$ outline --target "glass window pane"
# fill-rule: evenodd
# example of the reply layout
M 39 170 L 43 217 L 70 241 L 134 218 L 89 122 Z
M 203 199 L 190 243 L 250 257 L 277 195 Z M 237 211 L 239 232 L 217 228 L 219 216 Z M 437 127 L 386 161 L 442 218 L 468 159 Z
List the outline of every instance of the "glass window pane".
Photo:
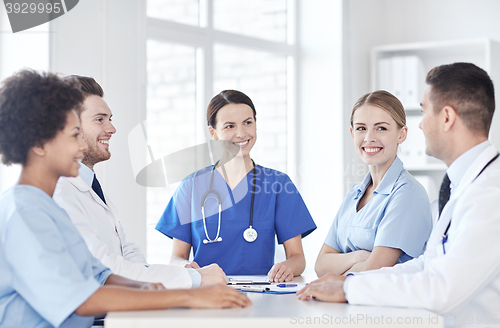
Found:
M 214 0 L 214 28 L 220 30 L 280 42 L 287 42 L 287 0 Z
M 251 98 L 256 108 L 257 116 L 257 127 L 258 135 L 257 142 L 252 152 L 252 158 L 261 165 L 286 172 L 287 158 L 287 57 L 260 51 L 251 50 L 223 45 L 214 45 L 214 94 L 226 89 L 235 89 L 243 92 Z
M 25 31 L 13 34 L 7 16 L 0 17 L 1 28 L 0 29 L 1 34 L 0 41 L 0 80 L 3 80 L 18 71 L 24 68 L 47 71 L 49 67 L 49 24 L 43 24 Z M 7 166 L 0 164 L 0 192 L 2 192 L 15 184 L 19 177 L 21 169 L 20 165 Z
M 147 45 L 147 120 L 145 126 L 149 145 L 155 159 L 158 159 L 172 153 L 195 145 L 196 141 L 196 48 L 151 40 L 148 40 Z M 149 263 L 168 263 L 171 253 L 171 240 L 154 229 L 175 188 L 147 188 L 147 255 Z
M 186 24 L 195 25 L 199 25 L 199 0 L 147 0 L 147 16 Z

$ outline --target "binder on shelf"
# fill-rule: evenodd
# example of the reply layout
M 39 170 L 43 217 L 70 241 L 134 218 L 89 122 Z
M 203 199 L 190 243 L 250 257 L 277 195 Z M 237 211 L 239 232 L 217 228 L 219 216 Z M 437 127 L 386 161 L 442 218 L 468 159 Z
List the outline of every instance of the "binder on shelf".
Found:
M 393 88 L 392 79 L 392 57 L 387 57 L 389 58 L 381 58 L 378 62 L 378 72 L 377 89 L 381 90 L 385 90 L 392 93 Z
M 405 105 L 405 95 L 403 91 L 405 90 L 405 58 L 400 56 L 395 56 L 397 57 L 392 57 L 392 93 Z
M 406 140 L 404 143 L 399 146 L 401 150 L 399 156 L 403 162 L 405 166 L 410 169 L 423 168 L 427 165 L 427 156 L 425 152 L 426 145 L 425 141 L 425 137 L 422 131 L 419 126 L 421 120 L 421 116 L 407 116 L 406 120 L 406 124 L 408 128 L 408 132 Z
M 403 94 L 403 104 L 405 108 L 416 109 L 420 107 L 420 98 L 423 92 L 420 87 L 424 77 L 423 78 L 424 71 L 423 64 L 421 60 L 418 56 L 404 56 L 404 81 L 405 79 Z
M 424 76 L 423 77 L 424 71 L 422 60 L 417 56 L 392 56 L 378 59 L 378 64 L 377 89 L 386 90 L 390 92 L 398 98 L 406 109 L 419 109 L 420 98 L 423 91 L 421 87 Z

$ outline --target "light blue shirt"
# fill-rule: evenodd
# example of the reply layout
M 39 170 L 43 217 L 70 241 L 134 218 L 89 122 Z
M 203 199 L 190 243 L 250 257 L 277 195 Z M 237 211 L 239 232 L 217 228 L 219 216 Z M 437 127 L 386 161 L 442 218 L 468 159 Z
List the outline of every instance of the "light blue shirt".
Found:
M 95 174 L 94 171 L 87 166 L 82 163 L 80 166 L 79 171 L 79 175 L 82 180 L 89 186 L 92 188 L 92 185 Z
M 79 175 L 82 180 L 89 186 L 92 188 L 92 185 L 95 173 L 90 168 L 83 164 L 81 164 L 79 170 Z M 187 269 L 187 270 L 191 277 L 192 283 L 192 287 L 199 287 L 201 284 L 201 275 L 197 270 L 190 268 Z
M 76 228 L 65 211 L 58 206 L 49 195 L 36 187 L 25 185 L 16 185 L 2 194 L 0 198 L 0 327 L 76 327 L 91 327 L 94 317 L 80 317 L 73 312 L 101 287 L 112 272 L 93 257 Z
M 459 184 L 462 178 L 466 172 L 479 155 L 491 145 L 490 141 L 486 140 L 468 150 L 461 155 L 451 164 L 447 170 L 447 173 L 450 180 L 451 193 Z
M 423 186 L 403 168 L 403 164 L 397 156 L 373 193 L 373 197 L 361 210 L 357 211 L 358 204 L 372 180 L 370 173 L 367 174 L 362 182 L 353 186 L 347 194 L 337 214 L 324 243 L 340 252 L 345 253 L 360 250 L 372 251 L 374 247 L 381 246 L 395 248 L 402 250 L 398 263 L 407 261 L 422 254 L 432 229 L 432 222 L 429 199 Z

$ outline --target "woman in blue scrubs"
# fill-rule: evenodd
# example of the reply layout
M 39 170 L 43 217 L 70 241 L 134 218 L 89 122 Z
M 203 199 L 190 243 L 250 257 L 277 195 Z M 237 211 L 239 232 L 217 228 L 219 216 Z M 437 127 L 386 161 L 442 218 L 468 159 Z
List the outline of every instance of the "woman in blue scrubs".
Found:
M 317 259 L 315 267 L 318 278 L 328 273 L 342 274 L 376 269 L 401 263 L 418 256 L 423 253 L 428 238 L 432 229 L 432 223 L 429 199 L 425 190 L 403 167 L 403 163 L 397 156 L 398 146 L 405 141 L 407 135 L 406 118 L 403 106 L 397 98 L 385 91 L 376 91 L 362 96 L 355 105 L 351 115 L 350 130 L 355 149 L 363 162 L 368 165 L 369 171 L 362 182 L 353 186 L 349 191 L 339 209 Z
M 255 144 L 257 139 L 255 107 L 249 97 L 241 92 L 233 90 L 226 90 L 215 96 L 211 101 L 207 110 L 207 120 L 209 132 L 214 140 L 221 140 L 224 145 L 224 151 L 221 159 L 214 166 L 210 166 L 194 173 L 183 180 L 170 201 L 158 223 L 156 229 L 174 240 L 171 263 L 196 268 L 216 262 L 228 275 L 268 275 L 270 281 L 281 282 L 290 280 L 304 271 L 305 263 L 301 239 L 317 228 L 303 200 L 295 186 L 286 174 L 254 163 L 250 156 L 250 152 Z M 275 236 L 280 244 L 284 245 L 286 258 L 283 262 L 274 264 Z M 187 261 L 192 247 L 195 259 L 191 262 Z
M 61 79 L 53 74 L 42 74 L 32 71 L 22 71 L 2 82 L 0 93 L 0 153 L 4 164 L 21 164 L 22 170 L 18 183 L 0 196 L 0 326 L 31 328 L 65 327 L 78 328 L 91 326 L 95 315 L 101 315 L 109 311 L 143 310 L 176 307 L 240 307 L 250 305 L 247 297 L 226 286 L 217 286 L 187 290 L 167 290 L 160 284 L 138 282 L 115 275 L 90 253 L 83 239 L 65 211 L 51 199 L 59 176 L 77 176 L 81 160 L 86 146 L 81 137 L 79 118 L 74 110 L 82 105 L 83 97 L 76 82 Z

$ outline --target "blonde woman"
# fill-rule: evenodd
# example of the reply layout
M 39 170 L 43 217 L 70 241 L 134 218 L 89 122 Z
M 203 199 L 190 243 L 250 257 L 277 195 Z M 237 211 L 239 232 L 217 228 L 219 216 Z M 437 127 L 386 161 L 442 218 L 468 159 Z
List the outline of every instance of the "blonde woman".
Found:
M 407 134 L 405 111 L 400 101 L 387 91 L 376 91 L 364 95 L 356 103 L 352 111 L 350 122 L 350 130 L 356 151 L 364 163 L 368 165 L 369 171 L 362 182 L 353 186 L 347 194 L 334 220 L 328 235 L 316 261 L 315 269 L 319 278 L 328 273 L 343 274 L 371 270 L 394 265 L 419 256 L 424 251 L 426 243 L 432 229 L 432 223 L 429 199 L 423 186 L 403 168 L 403 164 L 397 156 L 398 146 L 405 141 Z

